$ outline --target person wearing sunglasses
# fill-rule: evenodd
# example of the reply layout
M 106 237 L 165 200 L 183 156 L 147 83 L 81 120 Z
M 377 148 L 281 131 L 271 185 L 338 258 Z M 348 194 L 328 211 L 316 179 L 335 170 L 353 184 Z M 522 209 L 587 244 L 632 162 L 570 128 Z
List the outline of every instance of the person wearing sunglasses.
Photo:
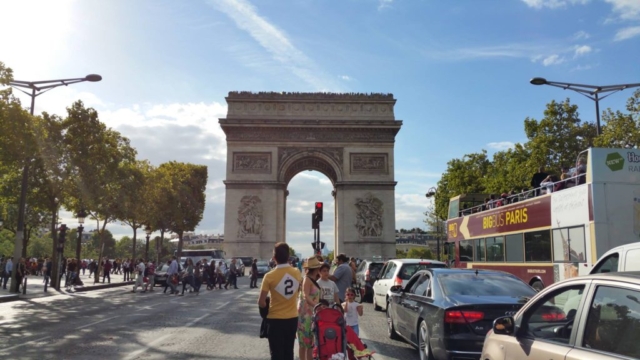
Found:
M 347 326 L 351 327 L 354 332 L 359 336 L 359 324 L 358 317 L 363 315 L 363 305 L 355 301 L 355 297 L 356 293 L 353 288 L 348 288 L 346 291 L 346 302 L 342 303 L 342 307 L 344 311 L 344 315 L 345 321 Z

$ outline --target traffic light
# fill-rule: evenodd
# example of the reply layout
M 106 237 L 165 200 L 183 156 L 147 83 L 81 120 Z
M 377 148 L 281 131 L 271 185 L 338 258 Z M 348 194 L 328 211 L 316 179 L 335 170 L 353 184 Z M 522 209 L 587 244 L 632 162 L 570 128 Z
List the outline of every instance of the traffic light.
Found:
M 317 217 L 319 223 L 323 221 L 323 203 L 321 202 L 316 202 L 315 205 L 315 213 Z
M 62 253 L 64 250 L 64 245 L 66 238 L 66 232 L 68 228 L 65 224 L 61 224 L 59 228 L 59 233 L 57 250 Z
M 59 228 L 59 243 L 64 243 L 66 239 L 66 232 L 68 228 L 67 228 L 66 224 L 61 224 Z
M 317 244 L 316 242 L 312 242 L 312 246 L 314 250 L 314 251 L 319 252 L 324 249 L 325 245 L 325 243 L 324 242 L 320 242 L 320 249 L 317 249 Z
M 317 220 L 317 216 L 314 212 L 312 215 L 312 229 L 319 229 L 319 221 Z

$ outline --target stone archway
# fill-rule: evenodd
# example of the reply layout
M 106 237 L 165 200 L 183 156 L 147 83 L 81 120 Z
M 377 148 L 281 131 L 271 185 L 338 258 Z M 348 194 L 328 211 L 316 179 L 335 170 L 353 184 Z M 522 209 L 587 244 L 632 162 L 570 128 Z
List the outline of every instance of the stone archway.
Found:
M 227 138 L 227 164 L 225 210 L 224 246 L 228 256 L 246 255 L 264 259 L 271 258 L 274 242 L 286 240 L 286 206 L 287 186 L 294 176 L 303 170 L 316 170 L 328 177 L 333 184 L 335 201 L 335 251 L 363 258 L 378 256 L 389 258 L 395 256 L 394 149 L 395 136 L 403 123 L 395 119 L 393 109 L 396 101 L 391 94 L 272 93 L 230 92 L 227 98 L 228 109 L 227 118 L 218 120 Z

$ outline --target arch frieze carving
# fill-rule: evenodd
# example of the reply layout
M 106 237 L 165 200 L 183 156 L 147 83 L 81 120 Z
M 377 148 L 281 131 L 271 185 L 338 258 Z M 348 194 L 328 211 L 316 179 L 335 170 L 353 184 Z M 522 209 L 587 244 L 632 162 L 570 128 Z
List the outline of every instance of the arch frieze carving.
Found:
M 294 156 L 301 153 L 309 153 L 318 152 L 323 154 L 334 160 L 338 164 L 343 164 L 344 158 L 344 148 L 340 147 L 325 147 L 321 148 L 315 147 L 278 147 L 278 160 L 279 168 L 281 168 L 285 162 Z

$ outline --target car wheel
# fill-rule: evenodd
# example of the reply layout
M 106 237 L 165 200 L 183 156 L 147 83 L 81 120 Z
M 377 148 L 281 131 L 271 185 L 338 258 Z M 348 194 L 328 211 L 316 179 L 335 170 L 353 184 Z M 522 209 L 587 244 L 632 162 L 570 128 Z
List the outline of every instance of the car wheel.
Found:
M 420 360 L 433 360 L 433 355 L 432 355 L 428 339 L 429 339 L 428 327 L 424 319 L 420 324 L 419 328 L 418 341 L 418 347 L 420 354 Z
M 383 309 L 378 305 L 377 304 L 377 303 L 375 295 L 374 294 L 373 300 L 374 310 L 376 311 L 380 311 Z
M 543 289 L 544 289 L 544 286 L 542 282 L 538 280 L 535 280 L 531 285 L 531 287 L 535 289 L 538 293 L 539 292 Z
M 389 312 L 389 308 L 387 307 L 386 315 L 387 321 L 387 323 L 388 337 L 393 340 L 399 340 L 400 338 L 396 331 L 395 330 L 392 319 L 391 318 Z

